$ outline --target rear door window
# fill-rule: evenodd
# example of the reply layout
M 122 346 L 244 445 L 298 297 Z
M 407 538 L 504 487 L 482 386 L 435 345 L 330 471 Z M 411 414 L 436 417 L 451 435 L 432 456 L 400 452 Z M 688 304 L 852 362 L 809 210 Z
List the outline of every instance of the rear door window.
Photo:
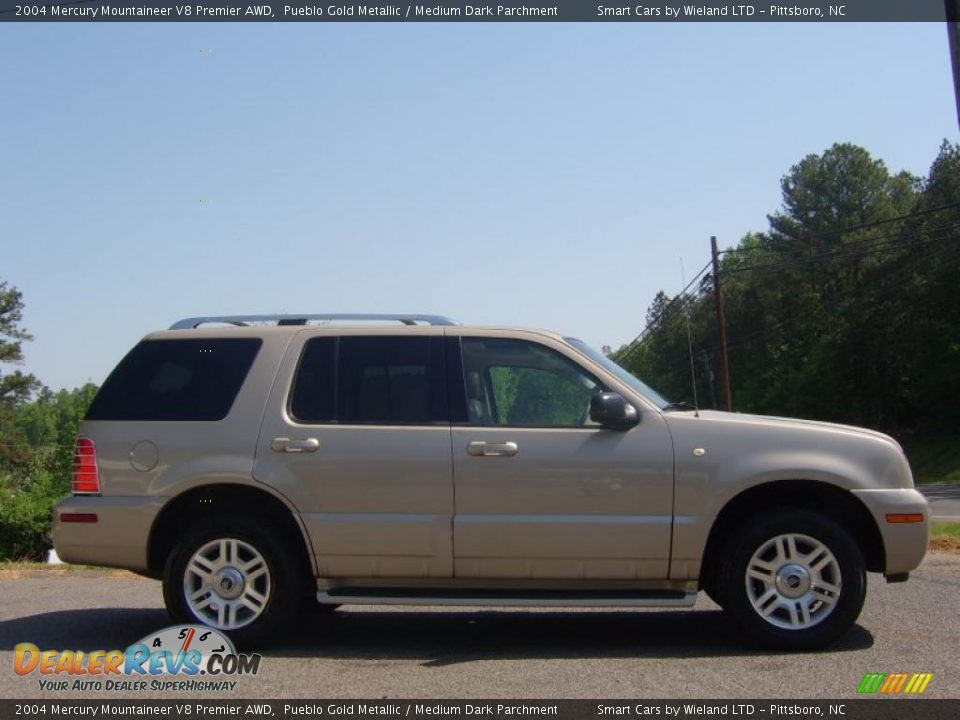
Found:
M 220 338 L 216 339 L 148 340 L 139 343 L 120 363 L 107 379 L 93 401 L 86 416 L 86 420 L 201 421 L 217 421 L 227 416 L 261 345 L 261 340 L 253 338 Z
M 396 336 L 368 337 L 348 336 L 340 339 L 337 385 L 339 422 L 346 423 L 418 424 L 446 421 L 442 337 L 404 337 Z
M 339 338 L 313 338 L 306 343 L 299 364 L 290 401 L 290 415 L 298 422 L 308 424 L 335 422 L 346 424 L 428 424 L 448 422 L 442 337 L 347 336 Z

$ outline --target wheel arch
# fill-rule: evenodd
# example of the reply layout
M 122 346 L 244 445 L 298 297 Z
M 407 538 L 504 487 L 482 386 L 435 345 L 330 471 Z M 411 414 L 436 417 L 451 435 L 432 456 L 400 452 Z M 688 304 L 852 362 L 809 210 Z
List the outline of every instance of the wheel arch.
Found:
M 699 584 L 701 588 L 712 588 L 715 584 L 720 563 L 720 554 L 727 540 L 754 515 L 775 507 L 797 508 L 820 513 L 832 519 L 848 531 L 862 553 L 868 572 L 884 572 L 886 553 L 882 536 L 870 511 L 856 496 L 841 487 L 822 481 L 797 479 L 772 481 L 745 489 L 727 502 L 718 514 L 711 527 L 705 547 Z
M 214 483 L 192 487 L 171 498 L 163 507 L 154 519 L 148 536 L 147 553 L 147 572 L 152 577 L 159 578 L 162 574 L 167 558 L 176 545 L 177 531 L 189 523 L 202 522 L 205 517 L 229 515 L 246 515 L 271 525 L 281 534 L 283 540 L 297 555 L 297 563 L 304 573 L 308 584 L 315 576 L 308 538 L 296 512 L 283 500 L 272 493 L 255 486 L 239 483 Z

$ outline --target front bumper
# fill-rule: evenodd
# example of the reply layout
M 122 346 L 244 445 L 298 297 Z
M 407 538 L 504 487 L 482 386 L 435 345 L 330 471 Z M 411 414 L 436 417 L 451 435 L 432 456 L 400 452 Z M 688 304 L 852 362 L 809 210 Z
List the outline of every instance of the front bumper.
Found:
M 882 537 L 885 551 L 885 562 L 884 575 L 895 576 L 907 573 L 919 566 L 926 552 L 929 539 L 930 513 L 929 505 L 923 495 L 914 489 L 865 489 L 852 491 L 864 504 L 873 516 Z M 888 522 L 887 515 L 894 514 L 898 515 L 922 513 L 923 522 L 897 523 Z
M 140 572 L 147 572 L 147 550 L 151 527 L 166 498 L 158 497 L 111 496 L 71 496 L 61 501 L 54 507 L 52 537 L 57 555 L 66 562 L 128 569 Z M 71 514 L 79 513 L 96 515 L 96 522 L 65 522 L 61 520 L 64 513 Z

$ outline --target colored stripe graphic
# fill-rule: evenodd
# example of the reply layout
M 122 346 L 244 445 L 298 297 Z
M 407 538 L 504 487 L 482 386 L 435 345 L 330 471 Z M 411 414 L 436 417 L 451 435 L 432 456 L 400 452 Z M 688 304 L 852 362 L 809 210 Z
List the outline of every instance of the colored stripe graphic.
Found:
M 857 688 L 856 692 L 862 694 L 880 693 L 885 694 L 922 694 L 932 679 L 933 673 L 910 673 L 903 672 L 899 673 L 866 673 Z
M 884 673 L 867 673 L 864 677 L 857 689 L 856 693 L 873 693 L 877 692 L 886 676 Z
M 889 682 L 890 685 L 886 692 L 890 694 L 895 694 L 900 693 L 904 685 L 909 677 L 909 673 L 897 673 L 892 676 L 893 680 Z
M 914 689 L 914 693 L 920 694 L 924 692 L 927 686 L 931 680 L 933 675 L 932 673 L 925 673 L 917 675 L 923 680 L 918 682 L 918 686 Z

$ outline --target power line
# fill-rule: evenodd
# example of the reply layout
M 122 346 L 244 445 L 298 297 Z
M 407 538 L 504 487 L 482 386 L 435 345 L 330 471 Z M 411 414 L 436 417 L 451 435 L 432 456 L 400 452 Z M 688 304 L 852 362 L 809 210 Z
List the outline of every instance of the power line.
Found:
M 895 233 L 854 241 L 813 254 L 784 258 L 783 251 L 779 251 L 768 248 L 744 248 L 740 250 L 752 250 L 762 254 L 775 257 L 784 263 L 789 260 L 804 261 L 809 261 L 836 255 L 868 253 L 874 248 L 893 247 L 908 245 L 910 240 L 935 232 L 952 229 L 960 225 L 957 223 L 925 229 L 918 232 L 904 234 L 901 230 Z M 727 268 L 726 272 L 737 272 L 743 269 L 749 269 L 749 266 Z
M 960 208 L 960 201 L 935 208 L 915 211 L 905 214 L 846 228 L 812 234 L 806 237 L 797 238 L 789 237 L 787 239 L 794 242 L 817 239 L 830 236 L 848 234 L 860 230 L 924 216 L 951 209 Z M 719 254 L 727 254 L 747 251 L 754 248 L 741 248 L 722 250 Z
M 674 303 L 678 301 L 687 291 L 691 287 L 705 274 L 706 270 L 710 268 L 712 262 L 708 262 L 675 297 L 668 302 L 657 316 L 651 320 L 641 332 L 632 340 L 629 343 L 613 354 L 612 359 L 616 362 L 620 362 L 624 360 L 633 352 L 635 343 L 642 339 L 647 332 L 658 324 L 661 318 L 665 316 Z
M 847 297 L 845 303 L 832 305 L 824 310 L 834 315 L 847 312 L 855 304 L 859 304 L 860 310 L 871 312 L 893 298 L 903 293 L 899 282 L 917 270 L 917 266 L 932 259 L 950 261 L 960 260 L 960 244 L 945 244 L 925 256 L 909 255 L 904 257 L 905 262 L 896 268 L 883 274 L 883 279 L 889 281 L 888 285 L 872 293 L 867 297 Z M 794 320 L 789 317 L 771 325 L 765 325 L 747 334 L 736 336 L 728 343 L 728 347 L 741 347 L 759 338 L 763 338 L 765 344 L 780 342 L 793 338 L 799 340 L 787 330 L 794 325 Z M 668 372 L 680 383 L 679 377 L 686 371 L 680 370 L 687 362 L 687 349 L 679 342 L 671 356 Z M 716 359 L 719 349 L 719 344 L 715 339 L 711 342 L 701 342 L 694 351 L 705 352 Z M 949 240 L 960 240 L 960 234 L 950 236 Z
M 942 237 L 928 237 L 933 234 L 947 232 L 960 228 L 960 222 L 947 225 L 942 225 L 906 235 L 898 234 L 895 240 L 876 242 L 876 238 L 871 239 L 871 243 L 855 248 L 841 248 L 802 258 L 789 258 L 777 263 L 770 263 L 730 269 L 726 273 L 744 272 L 749 270 L 783 272 L 794 266 L 813 263 L 826 259 L 853 259 L 873 254 L 889 252 L 907 246 L 912 249 L 943 243 L 945 248 L 923 258 L 949 256 L 950 241 L 960 239 L 957 235 L 949 235 Z M 675 304 L 679 302 L 690 311 L 695 303 L 703 297 L 698 295 L 690 295 L 685 293 L 704 272 L 705 267 L 692 282 L 686 286 L 683 291 L 672 299 L 630 344 L 626 346 L 613 356 L 614 361 L 623 363 L 630 357 L 652 337 L 650 331 L 660 323 Z M 738 346 L 769 330 L 777 330 L 787 322 L 783 321 L 772 328 L 764 328 L 747 338 L 737 338 L 731 345 Z M 914 266 L 911 262 L 903 272 L 894 274 L 894 278 L 904 275 Z M 909 242 L 924 237 L 928 238 L 920 242 Z M 715 352 L 716 348 L 710 345 L 711 352 Z M 940 210 L 953 206 L 943 206 Z M 960 202 L 954 206 L 960 207 Z
M 674 305 L 678 302 L 686 304 L 691 304 L 696 300 L 697 296 L 686 294 L 683 290 L 677 295 L 666 304 L 662 309 L 631 342 L 612 355 L 612 359 L 618 363 L 622 363 L 638 349 L 642 346 L 651 330 L 657 327 Z M 685 305 L 681 305 L 681 310 L 684 306 Z
M 736 267 L 725 270 L 728 275 L 752 270 L 777 269 L 785 270 L 789 267 L 815 263 L 823 260 L 864 257 L 897 250 L 903 247 L 915 248 L 942 241 L 945 238 L 934 238 L 914 244 L 908 241 L 937 232 L 950 231 L 960 227 L 960 223 L 942 226 L 911 235 L 903 236 L 896 242 L 888 241 L 858 248 L 840 248 L 804 257 L 782 258 L 775 262 L 765 264 Z
M 895 296 L 903 293 L 898 283 L 916 269 L 919 263 L 928 262 L 932 259 L 960 259 L 960 245 L 945 244 L 926 256 L 909 255 L 905 257 L 906 263 L 883 273 L 882 279 L 891 284 L 865 297 L 847 297 L 845 304 L 835 304 L 826 310 L 834 314 L 846 312 L 855 303 L 860 304 L 862 309 L 870 309 Z M 761 336 L 771 335 L 770 340 L 784 339 L 787 335 L 779 331 L 792 322 L 789 318 L 771 325 L 766 326 L 746 335 L 737 336 L 729 343 L 730 347 L 740 347 Z M 700 346 L 714 354 L 718 348 L 715 342 Z M 960 240 L 960 235 L 953 235 L 944 240 Z
M 772 247 L 742 247 L 725 250 L 718 254 L 730 254 L 750 252 L 779 256 L 776 261 L 723 269 L 730 274 L 752 271 L 785 271 L 792 267 L 810 265 L 827 260 L 846 260 L 889 253 L 907 247 L 914 249 L 950 240 L 954 237 L 929 237 L 935 233 L 949 232 L 960 227 L 960 223 L 953 223 L 906 234 L 899 230 L 892 233 L 847 242 L 842 246 L 805 256 L 784 257 Z M 687 291 L 702 277 L 712 264 L 708 262 L 687 285 L 652 318 L 636 337 L 611 356 L 614 361 L 622 364 L 644 345 L 650 335 L 650 331 L 659 325 L 676 303 L 681 302 L 689 309 L 700 297 L 687 295 Z M 934 208 L 913 211 L 905 214 L 846 228 L 810 235 L 807 240 L 851 233 L 858 231 L 927 216 L 946 210 L 960 208 L 960 201 Z M 926 236 L 924 241 L 917 243 L 911 241 Z M 795 242 L 802 238 L 789 238 Z

